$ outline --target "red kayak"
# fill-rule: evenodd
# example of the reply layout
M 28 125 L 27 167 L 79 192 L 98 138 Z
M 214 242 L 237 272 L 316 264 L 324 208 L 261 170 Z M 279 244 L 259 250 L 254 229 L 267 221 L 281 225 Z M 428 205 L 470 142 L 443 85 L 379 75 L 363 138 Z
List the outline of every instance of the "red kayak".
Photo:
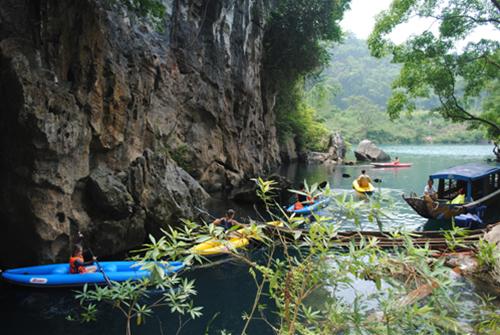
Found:
M 412 165 L 412 163 L 400 163 L 391 162 L 387 163 L 371 163 L 372 166 L 376 168 L 392 168 L 407 167 L 411 167 Z

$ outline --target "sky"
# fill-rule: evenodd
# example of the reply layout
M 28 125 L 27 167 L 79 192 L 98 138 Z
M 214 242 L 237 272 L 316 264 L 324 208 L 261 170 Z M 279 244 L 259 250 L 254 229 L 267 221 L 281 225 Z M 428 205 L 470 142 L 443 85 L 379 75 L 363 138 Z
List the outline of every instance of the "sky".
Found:
M 345 13 L 344 18 L 340 23 L 344 31 L 349 31 L 355 34 L 358 38 L 367 39 L 373 28 L 375 23 L 375 16 L 382 11 L 388 9 L 392 0 L 352 0 L 350 10 Z M 394 43 L 401 43 L 413 34 L 419 34 L 428 29 L 436 33 L 438 26 L 433 19 L 413 18 L 407 23 L 399 25 L 389 36 Z M 458 48 L 463 47 L 468 41 L 476 41 L 483 37 L 494 39 L 500 39 L 498 31 L 491 27 L 484 26 L 477 29 L 464 41 L 462 46 L 458 46 Z

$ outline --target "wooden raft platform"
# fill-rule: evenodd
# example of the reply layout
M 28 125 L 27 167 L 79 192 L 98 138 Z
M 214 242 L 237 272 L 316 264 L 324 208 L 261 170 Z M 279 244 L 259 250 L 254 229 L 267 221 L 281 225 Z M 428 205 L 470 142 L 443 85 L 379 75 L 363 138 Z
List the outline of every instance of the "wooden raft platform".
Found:
M 406 241 L 402 238 L 393 236 L 390 232 L 366 231 L 339 231 L 336 236 L 332 241 L 333 246 L 346 247 L 352 242 L 359 243 L 362 239 L 377 238 L 377 245 L 382 248 L 391 248 L 404 246 Z M 416 231 L 408 233 L 412 240 L 413 245 L 420 247 L 424 247 L 428 245 L 430 249 L 434 250 L 445 251 L 449 250 L 445 235 L 447 231 Z M 455 247 L 453 251 L 462 251 L 473 250 L 478 241 L 489 231 L 494 227 L 500 225 L 500 221 L 499 223 L 489 225 L 483 229 L 467 230 L 467 236 L 456 236 L 459 245 Z M 297 230 L 293 230 L 281 227 L 269 227 L 270 230 L 274 230 L 274 233 L 280 233 L 288 238 L 292 238 Z M 305 233 L 307 231 L 301 230 Z

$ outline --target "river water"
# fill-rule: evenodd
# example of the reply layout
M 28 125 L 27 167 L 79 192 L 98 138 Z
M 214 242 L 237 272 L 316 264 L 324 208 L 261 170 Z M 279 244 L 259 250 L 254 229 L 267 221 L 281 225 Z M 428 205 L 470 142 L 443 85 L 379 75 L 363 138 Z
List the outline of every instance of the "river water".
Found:
M 335 193 L 352 192 L 351 182 L 363 169 L 367 169 L 372 178 L 378 178 L 383 181 L 378 185 L 381 191 L 391 195 L 395 200 L 388 219 L 384 220 L 384 226 L 411 229 L 420 229 L 427 222 L 412 211 L 401 198 L 402 193 L 416 192 L 421 194 L 428 176 L 434 172 L 455 165 L 471 162 L 485 161 L 491 154 L 492 147 L 488 145 L 454 145 L 406 146 L 382 146 L 392 157 L 399 156 L 401 162 L 413 162 L 412 168 L 388 169 L 373 169 L 369 166 L 351 166 L 291 165 L 279 171 L 297 184 L 305 179 L 309 183 L 329 181 Z M 123 320 L 117 313 L 109 309 L 103 309 L 99 316 L 98 321 L 90 324 L 83 324 L 67 321 L 66 316 L 70 313 L 78 311 L 78 304 L 74 301 L 72 291 L 59 289 L 43 290 L 17 288 L 0 284 L 0 327 L 2 335 L 43 334 L 60 335 L 69 333 L 73 335 L 94 334 L 124 334 L 125 330 Z M 246 267 L 233 261 L 222 260 L 220 265 L 188 272 L 185 275 L 196 280 L 198 293 L 196 303 L 204 307 L 204 317 L 187 325 L 182 334 L 206 334 L 207 323 L 211 325 L 207 334 L 220 334 L 220 330 L 224 329 L 235 334 L 241 332 L 241 314 L 249 310 L 253 300 L 255 287 Z M 134 330 L 134 334 L 174 334 L 177 327 L 177 319 L 164 310 L 159 312 L 144 325 Z M 254 321 L 248 334 L 273 334 L 262 322 Z M 377 229 L 376 225 L 365 220 L 361 222 L 363 229 Z M 372 282 L 359 282 L 362 291 L 370 291 Z M 223 202 L 215 211 L 221 214 L 228 202 Z M 473 292 L 475 288 L 471 283 L 465 283 L 465 289 Z M 342 174 L 349 174 L 352 178 L 343 178 Z M 333 205 L 329 210 L 334 214 L 335 209 Z M 346 300 L 351 297 L 346 292 Z M 258 257 L 258 250 L 253 255 Z
M 486 160 L 492 157 L 492 146 L 488 145 L 394 145 L 381 147 L 393 158 L 398 156 L 402 163 L 413 163 L 412 167 L 406 168 L 373 168 L 369 165 L 340 166 L 310 165 L 295 164 L 283 168 L 279 171 L 297 184 L 305 180 L 310 184 L 315 182 L 320 183 L 327 180 L 335 193 L 346 193 L 354 197 L 355 193 L 352 189 L 352 182 L 360 173 L 365 169 L 372 179 L 381 179 L 380 183 L 375 185 L 379 191 L 391 197 L 394 201 L 388 209 L 387 213 L 389 217 L 383 220 L 385 227 L 409 230 L 421 229 L 428 220 L 421 217 L 412 210 L 401 197 L 402 194 L 408 194 L 412 192 L 422 194 L 429 175 L 452 166 L 474 162 L 479 162 L 487 164 Z M 378 230 L 377 225 L 362 218 L 361 227 L 366 230 Z M 329 215 L 335 216 L 336 208 L 333 203 L 325 212 Z M 342 229 L 354 229 L 353 225 L 348 222 L 343 225 Z M 346 179 L 343 175 L 351 176 Z

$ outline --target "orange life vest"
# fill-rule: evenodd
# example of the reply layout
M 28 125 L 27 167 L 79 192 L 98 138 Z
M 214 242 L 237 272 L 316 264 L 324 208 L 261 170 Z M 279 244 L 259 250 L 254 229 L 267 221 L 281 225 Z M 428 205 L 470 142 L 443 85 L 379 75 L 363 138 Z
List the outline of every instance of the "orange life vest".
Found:
M 299 210 L 304 208 L 304 207 L 302 203 L 298 201 L 298 203 L 297 201 L 294 205 L 294 210 Z
M 83 266 L 78 266 L 76 265 L 76 261 L 78 261 L 82 263 L 83 265 L 84 261 L 83 257 L 70 257 L 69 264 L 70 262 L 70 273 L 75 274 L 81 273 L 85 273 L 87 271 L 85 267 Z

